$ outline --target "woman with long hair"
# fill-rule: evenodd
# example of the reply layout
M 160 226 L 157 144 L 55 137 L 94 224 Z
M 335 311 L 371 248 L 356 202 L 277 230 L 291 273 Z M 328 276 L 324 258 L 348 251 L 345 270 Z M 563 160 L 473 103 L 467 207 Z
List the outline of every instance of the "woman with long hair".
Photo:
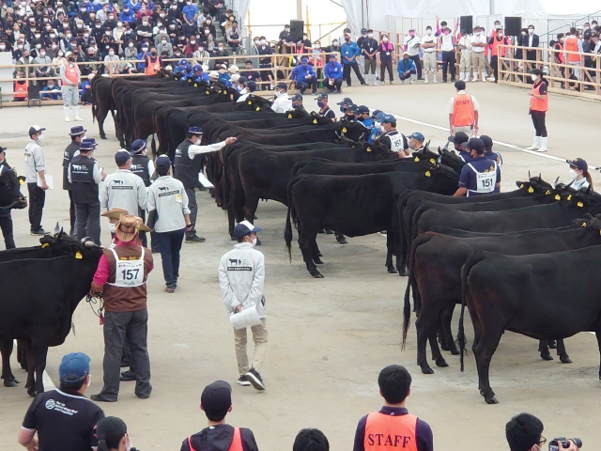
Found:
M 535 129 L 535 134 L 532 146 L 526 148 L 529 150 L 536 150 L 540 152 L 544 152 L 548 150 L 547 146 L 548 142 L 546 123 L 546 113 L 548 109 L 548 82 L 543 77 L 542 71 L 538 69 L 534 69 L 531 74 L 533 84 L 530 93 L 530 109 L 529 114 L 531 115 L 533 124 Z
M 565 160 L 569 165 L 569 172 L 571 177 L 573 181 L 570 186 L 576 190 L 589 188 L 593 191 L 593 181 L 591 176 L 588 170 L 588 165 L 585 159 L 577 158 L 573 160 Z

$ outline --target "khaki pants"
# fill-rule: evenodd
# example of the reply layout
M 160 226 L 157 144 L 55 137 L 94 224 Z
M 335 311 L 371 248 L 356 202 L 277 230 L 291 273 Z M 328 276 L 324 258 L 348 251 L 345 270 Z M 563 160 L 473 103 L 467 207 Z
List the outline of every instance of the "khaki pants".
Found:
M 466 50 L 465 50 L 461 53 L 460 66 L 460 72 L 468 72 L 469 74 L 470 68 L 472 63 L 471 58 L 472 51 Z
M 456 134 L 460 132 L 464 132 L 465 133 L 470 137 L 473 132 L 473 130 L 471 126 L 454 126 L 453 129 L 454 134 Z
M 478 73 L 483 76 L 485 75 L 485 58 L 483 52 L 479 53 L 472 50 L 472 62 L 474 79 L 477 79 Z
M 259 372 L 263 363 L 268 341 L 268 332 L 266 328 L 266 320 L 264 317 L 259 325 L 251 327 L 254 342 L 255 346 L 252 364 L 252 367 Z M 238 364 L 238 369 L 240 376 L 245 374 L 250 370 L 247 349 L 247 329 L 234 330 L 236 355 Z
M 430 72 L 436 74 L 437 70 L 436 52 L 424 52 L 423 54 L 424 72 L 426 74 Z

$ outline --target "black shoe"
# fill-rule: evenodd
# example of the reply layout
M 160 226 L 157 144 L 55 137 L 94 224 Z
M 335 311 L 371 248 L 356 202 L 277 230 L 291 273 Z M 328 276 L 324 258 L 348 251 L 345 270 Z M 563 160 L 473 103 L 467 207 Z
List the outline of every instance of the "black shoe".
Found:
M 46 232 L 41 226 L 39 229 L 30 231 L 31 235 L 37 236 L 41 236 L 49 234 L 51 232 Z
M 111 400 L 100 394 L 94 394 L 90 396 L 90 399 L 97 402 L 116 402 L 117 400 L 118 399 Z
M 237 383 L 242 386 L 250 386 L 251 384 L 246 376 L 247 375 L 242 375 L 237 379 Z
M 365 82 L 362 82 L 361 85 L 367 85 L 365 86 L 369 85 Z
M 137 394 L 136 392 L 136 396 L 141 399 L 148 399 L 150 397 L 150 393 L 146 394 Z
M 188 242 L 196 242 L 201 243 L 206 241 L 207 240 L 203 237 L 200 237 L 196 235 L 192 235 L 194 236 L 186 236 L 185 241 Z
M 335 94 L 341 94 L 341 92 L 342 91 L 338 90 L 333 93 Z
M 121 372 L 120 379 L 120 381 L 135 381 L 136 379 L 136 375 L 132 370 L 128 370 L 128 371 Z
M 261 391 L 265 390 L 265 386 L 259 373 L 253 368 L 251 368 L 245 375 L 248 381 L 252 384 L 254 388 Z

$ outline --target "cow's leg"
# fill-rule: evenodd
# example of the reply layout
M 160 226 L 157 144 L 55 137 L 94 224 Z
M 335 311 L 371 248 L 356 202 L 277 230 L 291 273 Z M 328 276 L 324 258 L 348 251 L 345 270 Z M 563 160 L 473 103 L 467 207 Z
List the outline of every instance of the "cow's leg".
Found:
M 27 371 L 27 355 L 26 350 L 27 352 L 26 344 L 22 342 L 24 341 L 19 339 L 17 341 L 17 360 L 23 370 Z
M 487 333 L 481 335 L 477 345 L 474 350 L 474 354 L 476 362 L 479 379 L 480 392 L 487 404 L 497 404 L 498 400 L 495 398 L 495 394 L 490 386 L 489 375 L 490 362 L 497 348 L 504 330 L 499 320 L 495 320 L 494 324 L 490 324 L 491 327 L 483 328 Z
M 389 273 L 396 273 L 396 270 L 393 264 L 392 259 L 393 245 L 392 232 L 391 234 L 389 230 L 389 233 L 387 233 L 387 245 L 386 266 Z
M 571 360 L 569 357 L 565 348 L 564 340 L 562 339 L 558 339 L 557 342 L 557 352 L 561 362 L 565 364 L 569 364 L 573 362 Z
M 335 236 L 336 240 L 339 244 L 348 244 L 348 242 L 343 234 L 341 234 L 337 232 L 335 232 Z
M 322 255 L 318 247 L 316 240 L 315 241 L 313 251 L 313 260 L 315 264 L 323 264 L 323 262 L 320 257 L 322 256 Z
M 10 365 L 10 357 L 12 353 L 13 347 L 13 339 L 0 339 L 0 352 L 2 356 L 2 372 L 1 377 L 4 382 L 4 386 L 9 387 L 15 387 L 19 382 L 12 373 Z
M 539 346 L 538 350 L 542 359 L 548 361 L 554 360 L 550 353 L 549 351 L 548 342 L 547 340 L 540 340 L 539 342 Z
M 318 271 L 316 267 L 313 259 L 314 255 L 313 253 L 316 247 L 316 237 L 317 233 L 315 228 L 312 233 L 307 231 L 308 227 L 302 226 L 299 234 L 299 238 L 298 242 L 301 249 L 302 255 L 308 271 L 313 277 L 318 278 L 323 278 L 323 275 Z
M 597 324 L 596 337 L 597 338 L 599 351 L 601 357 L 601 323 Z M 601 381 L 601 362 L 600 365 L 599 374 L 599 378 Z
M 459 352 L 455 344 L 451 326 L 454 310 L 456 304 L 452 303 L 442 310 L 441 320 L 441 324 L 443 335 L 443 339 L 447 346 L 447 350 L 451 352 L 452 355 L 458 355 Z
M 43 373 L 45 369 L 48 349 L 48 343 L 43 332 L 42 333 L 42 338 L 32 338 L 31 343 L 31 354 L 33 357 L 33 363 L 29 369 L 29 373 L 32 374 L 35 370 L 35 385 L 28 387 L 28 393 L 31 397 L 44 392 L 43 379 Z
M 101 107 L 96 109 L 96 118 L 98 123 L 100 138 L 103 139 L 107 139 L 104 129 L 104 122 L 108 114 L 108 108 L 105 108 Z
M 27 391 L 30 396 L 35 396 L 35 361 L 34 356 L 32 350 L 31 340 L 21 340 L 22 344 L 23 342 L 24 353 L 26 357 L 27 367 L 27 379 L 25 387 Z
M 244 218 L 250 222 L 253 223 L 255 219 L 255 213 L 258 206 L 259 198 L 254 196 L 247 196 L 244 204 L 243 209 Z

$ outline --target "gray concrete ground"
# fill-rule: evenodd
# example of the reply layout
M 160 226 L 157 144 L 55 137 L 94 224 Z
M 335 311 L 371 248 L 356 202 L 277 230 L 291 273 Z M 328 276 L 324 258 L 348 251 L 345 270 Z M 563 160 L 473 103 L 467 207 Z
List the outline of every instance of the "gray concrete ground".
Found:
M 262 373 L 268 389 L 263 393 L 235 385 L 236 367 L 232 333 L 222 305 L 217 278 L 217 267 L 220 256 L 231 248 L 225 217 L 206 193 L 199 193 L 199 232 L 208 239 L 204 244 L 184 245 L 180 283 L 176 294 L 164 293 L 159 255 L 155 255 L 156 267 L 149 280 L 150 333 L 149 344 L 154 392 L 147 401 L 135 398 L 132 382 L 122 384 L 118 403 L 101 405 L 107 414 L 120 416 L 127 422 L 134 445 L 144 450 L 178 449 L 183 438 L 203 428 L 207 422 L 198 407 L 201 388 L 218 378 L 232 382 L 234 410 L 227 419 L 231 424 L 253 428 L 261 450 L 290 450 L 297 431 L 305 427 L 318 427 L 327 434 L 333 450 L 351 450 L 357 419 L 381 406 L 376 380 L 380 368 L 392 363 L 406 364 L 414 379 L 408 409 L 432 425 L 437 449 L 455 451 L 470 449 L 505 450 L 504 425 L 511 416 L 526 410 L 543 419 L 546 438 L 560 435 L 581 437 L 588 450 L 601 442 L 598 420 L 601 383 L 598 378 L 599 353 L 594 335 L 586 333 L 565 340 L 573 365 L 541 361 L 535 341 L 512 333 L 505 334 L 491 364 L 491 381 L 501 405 L 487 406 L 477 391 L 477 376 L 471 351 L 466 360 L 466 371 L 460 374 L 458 357 L 447 356 L 450 366 L 425 377 L 416 366 L 415 329 L 412 325 L 406 352 L 400 350 L 402 297 L 406 279 L 385 273 L 385 239 L 378 235 L 350 239 L 349 245 L 339 246 L 331 235 L 317 238 L 324 257 L 323 280 L 313 280 L 306 271 L 296 245 L 289 265 L 283 239 L 285 208 L 274 201 L 260 203 L 258 214 L 267 266 L 266 292 L 270 346 Z M 0 144 L 8 147 L 7 160 L 23 172 L 23 152 L 28 127 L 35 123 L 48 128 L 44 145 L 50 173 L 55 176 L 56 190 L 49 192 L 42 225 L 51 230 L 57 221 L 66 226 L 68 199 L 60 187 L 62 152 L 68 141 L 69 124 L 62 122 L 62 106 L 1 110 Z M 403 116 L 398 128 L 408 134 L 418 129 L 435 145 L 443 145 L 448 132 L 446 106 L 455 89 L 450 84 L 356 87 L 343 91 L 356 102 Z M 599 137 L 597 123 L 599 104 L 551 95 L 549 119 L 549 155 L 561 158 L 583 157 L 592 164 L 601 165 L 595 144 Z M 470 84 L 469 89 L 481 104 L 481 131 L 504 143 L 521 148 L 531 145 L 532 127 L 528 114 L 528 96 L 526 90 L 492 85 Z M 47 372 L 56 383 L 60 357 L 70 351 L 83 351 L 91 355 L 93 382 L 88 395 L 99 391 L 102 384 L 101 364 L 103 352 L 102 329 L 84 301 L 74 314 L 75 334 L 69 334 L 65 344 L 49 351 Z M 525 180 L 529 169 L 549 180 L 568 176 L 568 164 L 498 145 L 505 159 L 503 190 L 513 189 L 515 180 Z M 15 388 L 0 387 L 0 447 L 1 451 L 20 449 L 15 438 L 30 400 L 22 386 Z M 38 239 L 29 235 L 26 211 L 15 212 L 16 240 L 19 246 L 34 245 Z M 112 158 L 119 145 L 114 138 L 101 142 L 96 157 L 109 173 L 115 169 Z M 82 108 L 89 137 L 99 137 L 88 108 Z M 14 372 L 23 383 L 26 378 L 13 357 Z M 103 223 L 103 242 L 109 242 L 107 226 Z M 307 107 L 314 107 L 312 96 L 304 96 Z M 110 120 L 106 122 L 109 137 L 113 128 Z M 331 96 L 333 104 L 343 96 Z

